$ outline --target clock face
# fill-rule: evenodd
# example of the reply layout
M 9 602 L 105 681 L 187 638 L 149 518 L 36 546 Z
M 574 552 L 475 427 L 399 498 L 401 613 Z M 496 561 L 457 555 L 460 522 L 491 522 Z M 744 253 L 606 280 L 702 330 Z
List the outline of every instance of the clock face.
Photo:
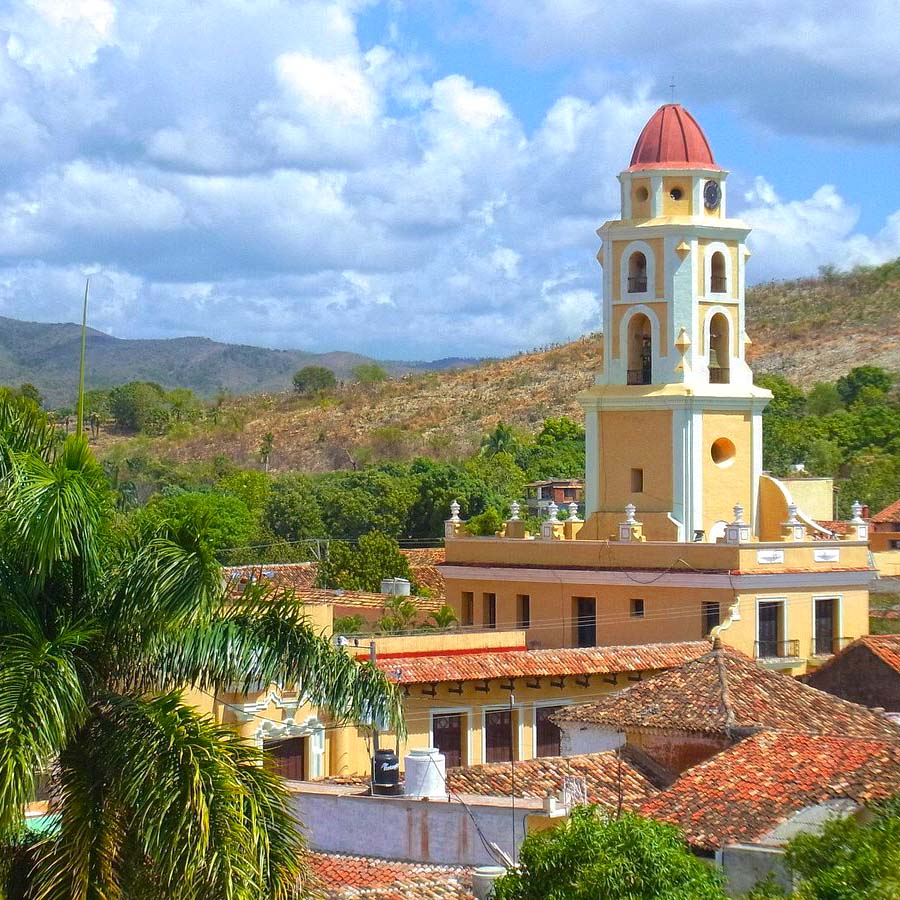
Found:
M 721 191 L 718 181 L 710 180 L 705 183 L 703 192 L 704 196 L 704 203 L 706 208 L 710 210 L 714 210 L 718 208 L 721 200 Z

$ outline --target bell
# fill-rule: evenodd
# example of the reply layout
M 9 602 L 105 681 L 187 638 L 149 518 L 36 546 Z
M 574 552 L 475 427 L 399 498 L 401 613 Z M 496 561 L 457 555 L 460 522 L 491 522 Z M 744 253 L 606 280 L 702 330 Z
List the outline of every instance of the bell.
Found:
M 722 369 L 721 365 L 718 360 L 717 351 L 711 348 L 709 358 L 709 369 Z

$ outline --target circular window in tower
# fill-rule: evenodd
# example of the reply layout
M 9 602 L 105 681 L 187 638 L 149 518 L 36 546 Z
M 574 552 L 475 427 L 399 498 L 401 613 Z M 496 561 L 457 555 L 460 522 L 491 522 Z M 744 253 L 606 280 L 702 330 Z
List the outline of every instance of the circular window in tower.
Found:
M 649 197 L 649 193 L 646 187 L 641 186 L 637 189 L 635 193 L 635 197 L 638 201 L 642 203 L 647 201 Z
M 733 464 L 736 453 L 736 448 L 734 443 L 728 438 L 722 437 L 714 441 L 711 447 L 710 454 L 713 462 L 720 467 L 725 468 Z
M 678 201 L 682 199 L 683 195 L 683 189 L 680 187 L 673 187 L 670 191 L 670 198 L 674 201 Z

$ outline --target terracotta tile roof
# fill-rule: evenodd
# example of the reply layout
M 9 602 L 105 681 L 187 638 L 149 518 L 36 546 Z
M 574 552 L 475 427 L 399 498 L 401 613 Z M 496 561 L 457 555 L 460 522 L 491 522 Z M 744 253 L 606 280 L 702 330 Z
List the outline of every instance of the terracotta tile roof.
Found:
M 233 585 L 237 586 L 248 579 L 265 580 L 277 587 L 288 588 L 296 591 L 314 588 L 318 570 L 317 562 L 302 562 L 304 563 L 260 564 L 224 567 L 225 577 L 231 579 Z M 419 586 L 427 588 L 436 598 L 445 596 L 445 582 L 437 567 L 445 562 L 445 552 L 443 548 L 415 548 L 400 551 L 407 557 L 414 580 Z
M 307 589 L 313 587 L 317 574 L 317 564 L 312 561 L 302 563 L 278 564 L 260 564 L 224 567 L 225 575 L 234 587 L 244 584 L 249 580 L 256 581 L 264 581 L 270 583 L 276 587 L 297 590 Z
M 839 520 L 817 520 L 817 524 L 833 533 L 840 535 L 848 534 L 850 527 L 848 522 Z
M 640 810 L 643 815 L 675 824 L 683 829 L 687 841 L 696 847 L 711 850 L 732 842 L 754 842 L 801 809 L 841 797 L 863 803 L 886 798 L 900 792 L 900 742 L 782 732 L 765 732 L 746 739 L 687 771 L 671 787 L 648 800 Z
M 883 635 L 866 635 L 849 644 L 841 653 L 832 658 L 829 662 L 837 660 L 852 647 L 858 645 L 864 646 L 900 675 L 900 634 L 885 634 Z
M 471 870 L 461 867 L 440 866 L 320 852 L 309 852 L 308 860 L 319 885 L 319 889 L 325 898 L 346 898 L 365 897 L 371 900 L 408 900 L 415 897 L 424 900 L 458 900 L 472 898 L 471 885 Z
M 869 616 L 871 618 L 889 620 L 895 620 L 900 619 L 900 609 L 896 608 L 889 608 L 887 609 L 870 609 Z
M 591 704 L 565 707 L 553 717 L 558 722 L 586 722 L 618 730 L 663 729 L 735 736 L 760 728 L 900 739 L 900 730 L 882 716 L 866 708 L 810 687 L 789 676 L 766 670 L 747 657 L 729 648 L 720 648 L 712 650 L 676 669 L 666 672 Z
M 391 595 L 371 592 L 344 590 L 335 590 L 320 588 L 310 588 L 296 591 L 299 601 L 308 604 L 338 605 L 365 609 L 382 610 L 387 601 L 391 599 Z M 443 605 L 443 601 L 436 598 L 411 596 L 407 599 L 412 601 L 422 610 L 428 612 L 437 610 Z
M 620 782 L 624 808 L 636 809 L 657 792 L 646 776 L 630 763 L 626 750 L 621 761 L 613 751 L 567 757 L 545 757 L 515 763 L 516 797 L 543 798 L 549 793 L 556 794 L 562 786 L 564 777 L 570 775 L 585 778 L 589 801 L 615 808 L 618 803 Z M 447 782 L 454 793 L 499 796 L 509 796 L 511 788 L 510 763 L 495 763 L 447 769 Z
M 379 668 L 393 672 L 400 671 L 399 684 L 417 684 L 501 678 L 591 675 L 660 670 L 680 666 L 708 651 L 709 643 L 705 641 L 582 648 L 530 650 L 492 650 L 488 652 L 459 653 L 455 655 L 439 654 L 409 658 L 389 658 L 379 661 Z
M 871 522 L 878 524 L 887 523 L 900 522 L 900 499 L 898 499 L 871 517 Z

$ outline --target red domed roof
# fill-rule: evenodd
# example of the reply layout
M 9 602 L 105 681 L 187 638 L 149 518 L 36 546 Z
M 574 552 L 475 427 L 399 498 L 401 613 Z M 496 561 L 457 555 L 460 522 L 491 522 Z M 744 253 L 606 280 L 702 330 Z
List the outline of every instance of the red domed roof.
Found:
M 631 169 L 658 168 L 719 168 L 715 162 L 708 142 L 700 126 L 687 110 L 678 104 L 667 104 L 660 107 L 647 122 L 636 143 L 630 165 Z

